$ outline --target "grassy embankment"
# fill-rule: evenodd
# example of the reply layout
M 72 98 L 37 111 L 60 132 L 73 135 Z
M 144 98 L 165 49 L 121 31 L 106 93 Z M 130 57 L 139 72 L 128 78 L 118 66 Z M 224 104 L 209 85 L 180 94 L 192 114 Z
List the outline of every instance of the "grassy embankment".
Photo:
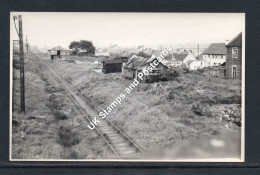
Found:
M 104 145 L 104 142 L 97 136 L 95 132 L 88 130 L 83 119 L 83 117 L 76 109 L 63 91 L 48 73 L 46 68 L 34 61 L 30 60 L 25 63 L 26 110 L 26 114 L 19 114 L 19 68 L 18 61 L 15 61 L 14 71 L 13 103 L 12 158 L 17 159 L 52 159 L 83 158 L 81 159 L 102 158 L 111 157 L 110 153 Z
M 147 149 L 160 145 L 172 144 L 192 138 L 198 138 L 211 135 L 217 135 L 230 132 L 235 130 L 239 131 L 240 127 L 221 120 L 221 117 L 217 116 L 221 111 L 214 112 L 215 107 L 228 106 L 240 102 L 241 85 L 239 80 L 229 80 L 214 78 L 209 78 L 199 75 L 191 74 L 182 75 L 179 82 L 174 81 L 162 82 L 147 84 L 143 83 L 138 85 L 136 89 L 126 96 L 121 105 L 117 106 L 107 117 L 144 148 Z M 95 66 L 92 59 L 90 62 L 86 61 L 87 64 L 78 64 L 61 61 L 55 61 L 52 63 L 56 69 L 65 79 L 73 84 L 82 93 L 89 98 L 94 105 L 101 109 L 106 109 L 120 93 L 125 92 L 125 90 L 133 81 L 124 79 L 120 73 L 108 74 L 98 73 L 94 71 Z

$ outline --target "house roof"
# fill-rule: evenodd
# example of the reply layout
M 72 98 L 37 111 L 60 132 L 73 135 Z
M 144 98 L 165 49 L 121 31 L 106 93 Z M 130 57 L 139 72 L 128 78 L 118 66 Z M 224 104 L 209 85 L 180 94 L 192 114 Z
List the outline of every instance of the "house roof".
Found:
M 225 46 L 225 43 L 213 43 L 202 53 L 205 54 L 226 54 L 227 50 Z
M 66 51 L 70 49 L 66 49 L 60 46 L 57 46 L 53 48 L 48 50 L 48 51 L 55 50 L 53 51 L 61 50 L 65 50 Z
M 136 53 L 134 53 L 127 52 L 122 55 L 122 56 L 130 58 Z
M 182 61 L 187 57 L 188 53 L 179 53 L 181 54 L 174 53 L 174 58 L 177 60 Z
M 141 66 L 145 65 L 148 61 L 150 59 L 142 57 L 141 57 L 138 59 L 133 59 L 133 61 L 134 69 Z
M 116 59 L 118 60 L 105 60 L 104 59 L 103 64 L 111 64 L 122 63 L 122 60 L 120 59 Z
M 152 56 L 143 52 L 139 52 L 137 55 L 142 57 L 149 58 Z
M 130 60 L 129 59 L 129 63 L 128 61 L 125 67 L 131 69 L 136 69 L 138 67 L 143 65 L 147 63 L 149 59 L 147 58 L 141 57 L 137 57 L 139 58 L 134 58 Z
M 173 56 L 173 54 L 169 53 L 171 54 L 166 55 L 164 58 L 164 59 L 169 61 L 172 60 Z
M 242 44 L 242 32 L 240 33 L 227 44 L 226 46 L 229 47 L 235 46 L 239 47 L 240 46 L 241 48 Z

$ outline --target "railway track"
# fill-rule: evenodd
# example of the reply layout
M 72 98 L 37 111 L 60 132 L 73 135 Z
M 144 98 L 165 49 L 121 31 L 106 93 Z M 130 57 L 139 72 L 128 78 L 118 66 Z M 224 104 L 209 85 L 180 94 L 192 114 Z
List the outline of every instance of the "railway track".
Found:
M 135 143 L 123 132 L 115 125 L 109 119 L 105 118 L 106 119 L 101 119 L 97 126 L 95 128 L 96 131 L 106 143 L 108 146 L 116 156 L 116 157 L 120 158 L 124 157 L 125 158 L 131 154 L 141 152 L 143 152 L 141 148 Z M 60 75 L 54 71 L 52 67 L 46 62 L 42 62 L 49 70 L 50 75 L 54 78 L 59 85 L 65 90 L 67 94 L 70 99 L 75 105 L 83 115 L 85 120 L 90 123 L 96 116 L 98 119 L 98 114 L 99 110 L 89 102 L 89 100 L 82 94 L 78 92 L 78 90 L 73 87 L 73 85 L 62 79 Z

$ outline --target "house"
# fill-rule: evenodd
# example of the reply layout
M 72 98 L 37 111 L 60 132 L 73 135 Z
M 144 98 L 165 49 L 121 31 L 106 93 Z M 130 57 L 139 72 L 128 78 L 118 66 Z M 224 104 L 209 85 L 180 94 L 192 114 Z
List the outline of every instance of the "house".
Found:
M 95 56 L 100 57 L 109 57 L 110 56 L 108 51 L 106 50 L 108 49 L 98 49 L 95 54 Z
M 188 66 L 188 62 L 191 61 L 196 61 L 196 58 L 194 54 L 192 53 L 181 53 L 177 54 L 179 53 L 175 53 L 174 52 L 173 57 L 174 62 L 178 63 L 180 65 L 184 65 Z
M 227 44 L 226 46 L 227 50 L 226 70 L 226 77 L 229 78 L 241 78 L 241 74 L 242 56 L 242 33 L 240 33 L 228 43 Z
M 201 57 L 204 62 L 206 67 L 210 66 L 218 66 L 226 62 L 226 56 L 227 50 L 225 46 L 225 43 L 213 43 L 202 53 Z
M 107 73 L 108 73 L 122 72 L 122 62 L 119 58 L 119 60 L 106 60 L 102 62 L 103 66 L 102 72 L 106 74 Z
M 204 62 L 200 60 L 191 60 L 187 62 L 187 68 L 188 66 L 190 70 L 196 70 L 200 69 L 204 67 Z
M 122 51 L 122 50 L 119 46 L 115 45 L 113 45 L 109 47 L 108 50 L 109 55 L 114 56 L 120 56 L 120 55 Z
M 49 51 L 51 60 L 52 60 L 56 58 L 65 58 L 68 54 L 69 56 L 69 50 L 64 48 L 60 46 L 55 47 L 54 48 L 47 50 Z

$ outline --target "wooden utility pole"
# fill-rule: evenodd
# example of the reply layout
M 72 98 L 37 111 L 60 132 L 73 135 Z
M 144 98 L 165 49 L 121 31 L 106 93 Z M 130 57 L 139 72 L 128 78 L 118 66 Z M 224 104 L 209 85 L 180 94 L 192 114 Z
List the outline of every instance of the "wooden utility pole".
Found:
M 26 46 L 25 44 L 26 48 L 27 56 L 26 54 L 27 58 L 27 62 L 28 60 L 29 48 L 28 50 L 29 46 L 27 38 L 27 34 L 26 37 Z
M 200 54 L 199 53 L 199 43 L 198 46 L 198 59 Z
M 22 16 L 20 15 L 18 16 L 19 32 L 19 41 L 20 57 L 20 107 L 21 113 L 25 113 L 25 97 L 24 80 L 24 57 L 23 42 L 23 38 L 22 21 Z

